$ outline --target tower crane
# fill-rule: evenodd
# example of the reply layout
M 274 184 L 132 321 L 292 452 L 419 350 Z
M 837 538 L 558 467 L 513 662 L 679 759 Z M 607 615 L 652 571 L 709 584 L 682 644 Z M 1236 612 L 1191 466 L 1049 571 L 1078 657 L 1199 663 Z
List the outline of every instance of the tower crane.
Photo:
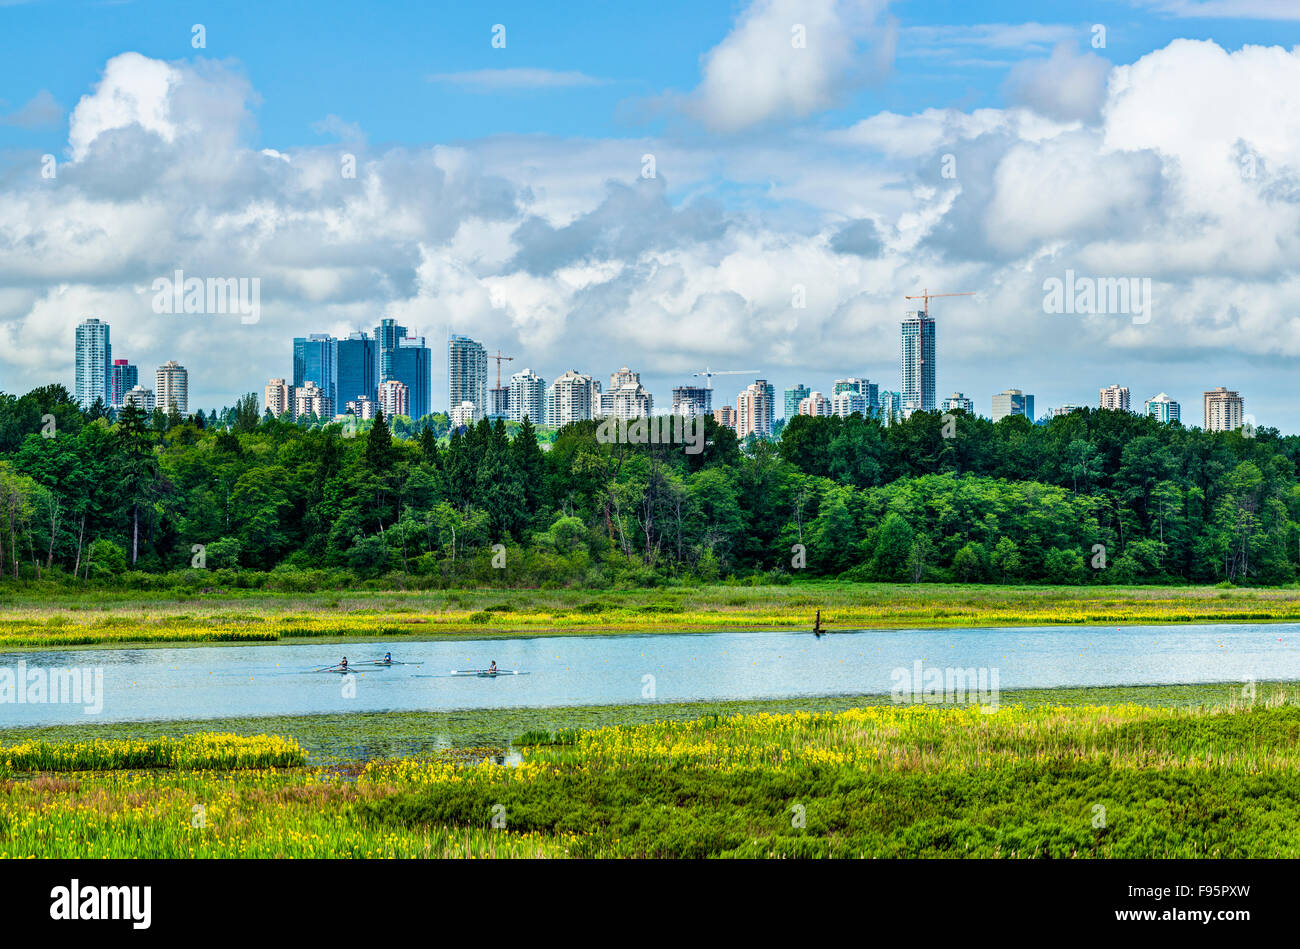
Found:
M 930 294 L 926 288 L 921 295 L 906 295 L 905 298 L 909 300 L 920 299 L 924 299 L 924 313 L 928 318 L 928 303 L 930 298 L 946 297 L 966 295 L 974 295 L 974 291 L 967 292 L 943 293 Z
M 488 355 L 488 359 L 493 359 L 497 361 L 497 389 L 501 389 L 501 365 L 502 361 L 513 361 L 515 357 L 511 357 L 503 356 L 499 349 L 495 355 Z
M 702 376 L 706 378 L 706 388 L 712 390 L 712 377 L 716 375 L 728 375 L 739 374 L 744 375 L 757 373 L 760 370 L 712 370 L 707 367 L 705 369 L 693 373 L 693 376 L 698 377 Z

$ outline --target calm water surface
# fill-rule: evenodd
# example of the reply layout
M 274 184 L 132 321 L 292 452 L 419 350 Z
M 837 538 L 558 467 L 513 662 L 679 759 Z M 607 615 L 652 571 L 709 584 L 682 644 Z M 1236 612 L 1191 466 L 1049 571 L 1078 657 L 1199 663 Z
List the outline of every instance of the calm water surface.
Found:
M 0 653 L 0 670 L 78 668 L 103 669 L 103 710 L 87 715 L 81 705 L 0 701 L 0 726 L 304 714 L 353 711 L 430 710 L 641 703 L 651 694 L 660 702 L 889 693 L 893 670 L 915 666 L 997 669 L 1000 689 L 1300 679 L 1300 623 L 1182 626 L 879 630 L 834 633 L 816 640 L 811 634 L 785 632 L 623 635 L 439 642 L 409 641 L 320 645 L 262 645 Z M 353 661 L 381 657 L 390 648 L 395 658 L 422 665 L 372 669 L 352 677 L 308 671 L 347 656 Z M 450 670 L 484 668 L 493 659 L 502 670 L 524 670 L 530 674 L 492 679 L 448 677 Z

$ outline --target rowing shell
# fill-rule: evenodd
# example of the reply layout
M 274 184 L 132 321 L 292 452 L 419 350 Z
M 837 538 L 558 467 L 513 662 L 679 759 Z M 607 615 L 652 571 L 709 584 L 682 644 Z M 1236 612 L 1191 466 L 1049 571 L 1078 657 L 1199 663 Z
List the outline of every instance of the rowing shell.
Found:
M 494 678 L 500 676 L 514 676 L 531 674 L 527 671 L 511 670 L 500 670 L 493 672 L 486 670 L 471 670 L 465 671 L 451 670 L 448 674 L 441 674 L 415 675 L 411 677 L 437 678 L 444 677 L 471 677 Z

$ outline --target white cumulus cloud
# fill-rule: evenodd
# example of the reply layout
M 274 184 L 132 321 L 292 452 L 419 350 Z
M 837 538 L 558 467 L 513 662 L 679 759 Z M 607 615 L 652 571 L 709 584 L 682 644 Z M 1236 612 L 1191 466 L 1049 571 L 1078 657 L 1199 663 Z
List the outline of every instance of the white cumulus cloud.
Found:
M 686 103 L 687 111 L 715 130 L 733 132 L 772 121 L 792 121 L 833 106 L 842 94 L 886 73 L 892 61 L 897 28 L 885 17 L 886 0 L 756 0 L 739 15 L 733 30 L 702 58 L 702 81 Z

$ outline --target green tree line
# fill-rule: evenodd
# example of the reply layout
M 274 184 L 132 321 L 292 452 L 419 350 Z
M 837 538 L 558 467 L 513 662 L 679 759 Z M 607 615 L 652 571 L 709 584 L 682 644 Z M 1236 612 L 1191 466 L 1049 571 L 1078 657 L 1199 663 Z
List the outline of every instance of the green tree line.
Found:
M 1281 584 L 1295 582 L 1300 561 L 1300 438 L 1275 431 L 1209 433 L 1122 412 L 1082 409 L 1039 426 L 1015 416 L 996 422 L 964 414 L 921 413 L 887 427 L 862 416 L 790 419 L 776 440 L 738 442 L 733 431 L 705 419 L 705 450 L 691 455 L 681 445 L 603 444 L 592 421 L 551 432 L 485 421 L 451 432 L 442 417 L 412 421 L 383 419 L 352 425 L 259 416 L 253 394 L 219 414 L 84 410 L 58 385 L 0 398 L 0 581 L 152 587 L 255 586 L 300 590 L 339 585 L 645 586 L 694 581 L 787 582 L 798 576 L 901 582 Z

